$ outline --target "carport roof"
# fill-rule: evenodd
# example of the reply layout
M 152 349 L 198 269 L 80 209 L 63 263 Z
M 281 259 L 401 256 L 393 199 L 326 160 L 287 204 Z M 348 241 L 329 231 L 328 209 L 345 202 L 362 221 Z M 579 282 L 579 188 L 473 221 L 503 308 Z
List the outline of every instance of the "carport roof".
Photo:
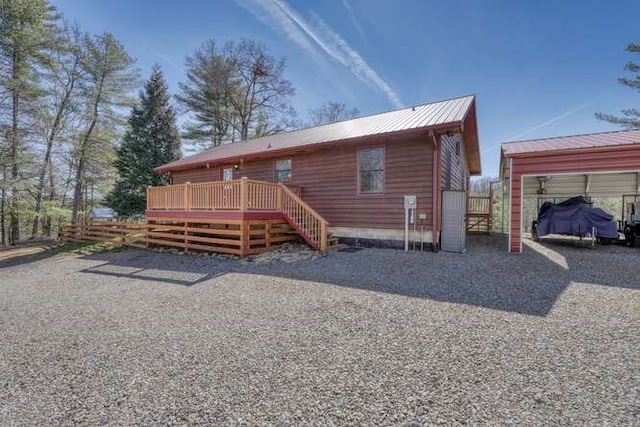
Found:
M 557 137 L 551 138 L 502 143 L 502 152 L 505 157 L 511 157 L 521 154 L 590 148 L 600 148 L 623 145 L 640 144 L 640 129 L 617 131 Z

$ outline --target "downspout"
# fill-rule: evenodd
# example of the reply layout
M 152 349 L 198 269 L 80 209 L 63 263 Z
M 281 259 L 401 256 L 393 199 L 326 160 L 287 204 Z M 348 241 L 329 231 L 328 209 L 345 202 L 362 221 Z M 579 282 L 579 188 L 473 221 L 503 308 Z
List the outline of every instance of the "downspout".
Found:
M 439 227 L 440 207 L 439 203 L 440 195 L 440 187 L 439 182 L 440 178 L 439 169 L 439 163 L 440 152 L 437 139 L 435 133 L 431 130 L 430 135 L 434 145 L 433 152 L 433 170 L 432 209 L 433 213 L 432 218 L 432 249 L 435 253 L 439 251 Z

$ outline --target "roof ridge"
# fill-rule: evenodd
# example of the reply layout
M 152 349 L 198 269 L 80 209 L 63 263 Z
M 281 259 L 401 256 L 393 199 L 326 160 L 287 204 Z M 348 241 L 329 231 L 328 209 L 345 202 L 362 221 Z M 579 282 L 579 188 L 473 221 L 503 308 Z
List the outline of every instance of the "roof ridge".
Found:
M 318 125 L 305 127 L 291 130 L 280 133 L 281 134 L 290 134 L 311 129 L 315 129 L 347 122 L 355 120 L 363 119 L 385 114 L 395 112 L 411 109 L 453 101 L 459 99 L 467 98 L 471 97 L 475 98 L 476 94 L 469 94 L 431 102 L 426 102 L 419 104 L 414 104 L 410 106 L 401 108 L 372 113 L 350 119 Z M 273 136 L 272 134 L 250 139 L 224 143 L 210 149 L 213 149 L 225 145 L 245 142 L 245 143 L 254 141 Z
M 270 156 L 282 151 L 303 149 L 300 147 L 319 146 L 332 142 L 343 141 L 366 137 L 377 137 L 384 134 L 452 125 L 460 123 L 468 110 L 475 107 L 476 95 L 466 95 L 445 100 L 441 100 L 368 115 L 348 120 L 294 130 L 233 143 L 227 143 L 195 153 L 176 161 L 160 166 L 156 170 L 168 170 L 190 166 L 208 164 L 213 161 L 227 161 L 244 156 L 254 156 L 264 152 Z
M 595 132 L 580 134 L 562 135 L 560 136 L 539 138 L 522 140 L 510 141 L 505 142 L 501 143 L 503 145 L 514 144 L 526 142 L 533 142 L 545 140 L 561 139 L 568 138 L 589 136 L 607 134 L 621 133 L 625 132 L 640 131 L 640 128 L 633 128 L 629 129 L 621 129 L 610 131 L 605 131 Z

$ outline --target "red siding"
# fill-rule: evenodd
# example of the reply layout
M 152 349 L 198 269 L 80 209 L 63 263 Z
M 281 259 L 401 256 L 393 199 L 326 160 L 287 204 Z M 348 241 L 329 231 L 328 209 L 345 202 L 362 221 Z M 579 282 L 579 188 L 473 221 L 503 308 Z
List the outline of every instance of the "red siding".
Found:
M 432 187 L 433 169 L 432 146 L 427 137 L 418 139 L 394 141 L 385 143 L 365 144 L 341 148 L 339 147 L 285 157 L 292 159 L 292 180 L 286 183 L 301 188 L 301 197 L 333 226 L 346 227 L 401 229 L 404 223 L 403 196 L 407 194 L 416 194 L 418 198 L 418 212 L 426 212 L 430 221 L 432 214 Z M 372 146 L 385 146 L 385 183 L 384 194 L 358 195 L 357 186 L 357 150 Z M 274 181 L 276 158 L 244 162 L 234 174 L 234 179 L 246 176 L 251 179 L 270 181 Z M 211 181 L 216 172 L 217 168 L 173 172 L 174 183 Z
M 592 149 L 577 149 L 571 152 L 556 153 L 550 152 L 529 154 L 512 157 L 511 184 L 511 237 L 509 246 L 511 252 L 521 252 L 521 176 L 526 175 L 550 175 L 556 173 L 576 173 L 630 171 L 640 170 L 640 145 L 627 145 L 625 146 L 611 147 Z
M 172 184 L 183 184 L 187 182 L 195 183 L 216 181 L 220 180 L 220 168 L 212 168 L 208 169 L 202 168 L 197 169 L 185 170 L 183 171 L 171 173 Z

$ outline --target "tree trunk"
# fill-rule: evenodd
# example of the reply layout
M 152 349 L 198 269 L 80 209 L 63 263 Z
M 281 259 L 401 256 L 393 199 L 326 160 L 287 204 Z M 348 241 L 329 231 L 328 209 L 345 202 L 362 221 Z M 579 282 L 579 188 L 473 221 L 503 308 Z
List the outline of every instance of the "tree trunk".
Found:
M 78 162 L 78 165 L 76 173 L 74 193 L 73 203 L 72 210 L 72 221 L 76 221 L 83 202 L 83 178 L 85 165 L 84 152 L 84 148 L 81 151 L 81 156 Z
M 12 88 L 12 124 L 10 140 L 9 160 L 11 167 L 10 166 L 11 173 L 10 188 L 11 197 L 9 209 L 10 222 L 9 239 L 9 244 L 15 245 L 20 240 L 19 217 L 17 210 L 18 199 L 17 186 L 19 172 L 18 159 L 18 152 L 19 138 L 18 131 L 19 109 L 19 96 L 17 88 Z M 16 80 L 19 72 L 18 67 L 18 63 L 17 52 L 14 52 L 13 61 L 12 78 Z
M 49 172 L 49 194 L 47 200 L 51 203 L 55 201 L 56 194 L 55 187 L 55 183 L 53 169 L 53 165 L 50 158 L 50 163 L 48 168 Z M 52 233 L 51 226 L 52 228 L 52 219 L 50 214 L 43 219 L 42 224 L 43 232 L 46 236 L 50 237 Z
M 56 114 L 52 127 L 47 137 L 45 156 L 39 175 L 38 186 L 36 190 L 35 216 L 32 229 L 32 237 L 36 236 L 38 232 L 38 227 L 40 220 L 47 169 L 51 167 L 51 156 L 53 144 L 57 137 L 57 135 L 62 124 L 62 118 L 67 107 L 69 99 L 74 87 L 75 81 L 72 79 L 68 86 L 63 99 L 58 108 Z
M 5 227 L 6 221 L 5 217 L 6 197 L 6 189 L 4 183 L 6 182 L 6 178 L 7 174 L 6 167 L 3 167 L 3 183 L 1 192 L 0 205 L 0 226 L 1 242 L 2 246 L 6 245 L 6 225 Z
M 31 236 L 36 237 L 38 233 L 38 229 L 42 208 L 43 193 L 44 189 L 46 174 L 48 169 L 50 165 L 50 161 L 52 145 L 52 140 L 48 137 L 47 144 L 45 154 L 45 158 L 40 170 L 39 175 L 38 186 L 36 190 L 35 211 L 35 216 L 33 222 Z

